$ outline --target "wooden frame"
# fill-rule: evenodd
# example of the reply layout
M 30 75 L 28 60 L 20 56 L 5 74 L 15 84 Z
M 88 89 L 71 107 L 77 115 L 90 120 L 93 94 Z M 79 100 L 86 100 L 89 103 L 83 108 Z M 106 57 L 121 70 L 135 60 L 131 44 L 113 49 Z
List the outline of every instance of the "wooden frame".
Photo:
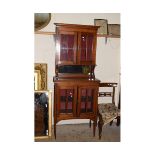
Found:
M 43 139 L 51 139 L 52 137 L 52 92 L 47 90 L 46 91 L 44 90 L 40 90 L 38 91 L 34 91 L 34 93 L 38 92 L 39 93 L 48 93 L 48 105 L 49 103 L 48 112 L 49 115 L 48 116 L 48 136 L 36 136 L 35 135 L 34 140 Z
M 110 92 L 104 92 L 106 91 L 102 92 L 100 91 L 98 95 L 98 97 L 111 97 L 112 98 L 112 102 L 115 106 L 115 87 L 117 87 L 117 83 L 111 82 L 103 82 L 105 83 L 101 83 L 100 82 L 99 87 L 111 87 L 112 89 L 112 91 Z
M 45 63 L 35 63 L 34 69 L 36 70 L 34 71 L 40 73 L 39 78 L 39 86 L 38 90 L 47 90 L 48 89 L 47 86 L 47 64 Z
M 107 35 L 108 33 L 108 20 L 104 19 L 94 19 L 94 25 L 96 26 L 100 26 L 98 29 L 97 34 Z
M 108 34 L 112 36 L 120 36 L 120 24 L 108 24 Z

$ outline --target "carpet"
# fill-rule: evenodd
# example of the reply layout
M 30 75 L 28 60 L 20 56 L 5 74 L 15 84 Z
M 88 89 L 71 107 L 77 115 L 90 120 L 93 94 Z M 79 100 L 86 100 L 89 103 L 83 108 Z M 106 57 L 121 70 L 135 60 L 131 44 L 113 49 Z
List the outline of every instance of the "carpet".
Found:
M 101 140 L 99 140 L 98 133 L 98 128 L 96 128 L 96 134 L 94 138 L 93 133 L 93 125 L 90 129 L 89 126 L 89 124 L 80 124 L 62 125 L 57 125 L 57 136 L 55 141 L 54 134 L 52 131 L 52 139 L 46 139 L 34 140 L 37 142 L 120 142 L 120 126 L 118 127 L 114 122 L 111 127 L 109 124 L 108 124 L 103 127 L 102 136 Z M 53 129 L 52 130 L 53 132 Z

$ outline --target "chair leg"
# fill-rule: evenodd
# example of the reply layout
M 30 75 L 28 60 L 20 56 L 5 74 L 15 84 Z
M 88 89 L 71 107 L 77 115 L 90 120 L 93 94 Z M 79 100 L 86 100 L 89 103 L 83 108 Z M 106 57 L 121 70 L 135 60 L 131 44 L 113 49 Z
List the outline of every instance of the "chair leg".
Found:
M 112 125 L 113 121 L 113 119 L 110 123 L 110 127 Z
M 93 125 L 93 136 L 95 136 L 96 128 L 97 124 L 97 120 L 94 120 Z
M 117 118 L 117 122 L 116 125 L 119 126 L 120 124 L 120 116 L 118 116 Z
M 54 123 L 54 134 L 56 140 L 56 126 L 57 120 L 56 122 L 56 118 L 55 116 Z
M 102 132 L 103 123 L 99 120 L 98 123 L 99 136 L 100 141 L 101 140 Z
M 89 122 L 89 126 L 91 129 L 91 119 Z

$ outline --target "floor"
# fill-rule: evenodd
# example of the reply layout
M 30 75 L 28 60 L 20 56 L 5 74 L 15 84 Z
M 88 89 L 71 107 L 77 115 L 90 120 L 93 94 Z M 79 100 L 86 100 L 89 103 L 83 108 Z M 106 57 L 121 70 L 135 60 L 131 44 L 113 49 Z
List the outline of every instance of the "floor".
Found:
M 116 125 L 114 122 L 111 127 L 109 124 L 108 124 L 103 127 L 102 137 L 101 140 L 99 140 L 98 135 L 98 130 L 96 127 L 96 135 L 97 136 L 93 137 L 93 127 L 89 128 L 89 124 L 81 124 L 63 125 L 57 125 L 57 136 L 55 141 L 54 134 L 52 135 L 52 139 L 46 139 L 36 140 L 36 142 L 120 142 L 120 127 L 116 126 Z

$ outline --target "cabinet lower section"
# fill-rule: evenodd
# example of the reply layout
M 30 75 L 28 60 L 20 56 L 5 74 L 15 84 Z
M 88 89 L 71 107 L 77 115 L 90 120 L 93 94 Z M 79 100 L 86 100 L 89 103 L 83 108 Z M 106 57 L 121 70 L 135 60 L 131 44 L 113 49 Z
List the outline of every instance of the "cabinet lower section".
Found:
M 83 79 L 85 80 L 75 79 L 68 79 L 70 80 L 64 79 L 58 79 L 54 80 L 54 129 L 55 139 L 56 137 L 56 123 L 62 120 L 75 119 L 89 119 L 93 121 L 94 123 L 94 129 L 93 127 L 94 132 L 93 132 L 95 136 L 95 130 L 97 122 L 97 112 L 98 96 L 99 80 L 91 80 Z

